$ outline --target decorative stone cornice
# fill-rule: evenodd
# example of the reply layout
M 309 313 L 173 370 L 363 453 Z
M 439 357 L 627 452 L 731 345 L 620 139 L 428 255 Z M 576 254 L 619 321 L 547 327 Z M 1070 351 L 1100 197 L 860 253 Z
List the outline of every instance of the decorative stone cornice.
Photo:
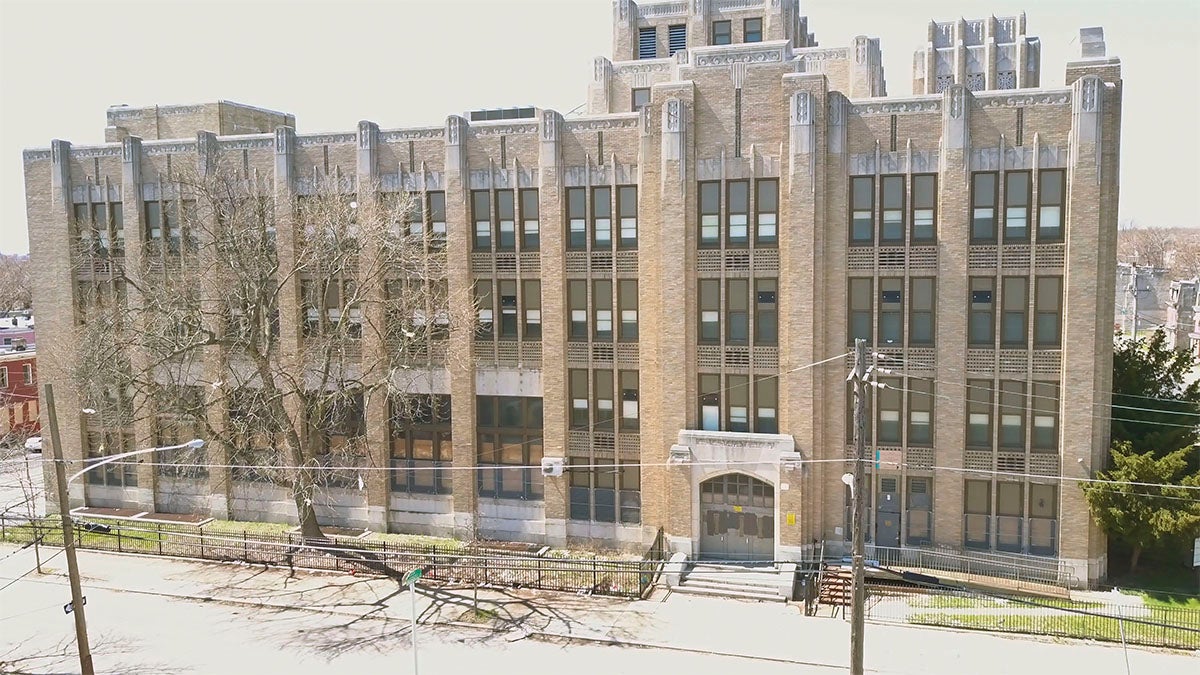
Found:
M 852 104 L 849 110 L 850 114 L 865 116 L 885 114 L 903 114 L 937 112 L 941 110 L 941 97 L 931 100 L 915 100 L 888 102 L 877 102 Z
M 530 134 L 537 134 L 538 125 L 536 121 L 529 121 L 527 122 L 512 122 L 501 124 L 494 124 L 478 123 L 470 126 L 471 136 L 513 135 Z
M 566 120 L 565 125 L 567 131 L 600 131 L 614 129 L 637 128 L 639 125 L 640 113 L 623 113 L 618 117 L 608 117 L 596 119 L 576 119 Z
M 262 135 L 228 137 L 217 137 L 218 147 L 223 150 L 238 150 L 271 149 L 274 144 L 273 134 L 260 134 Z
M 676 61 L 672 58 L 661 59 L 613 64 L 613 73 L 616 75 L 628 75 L 645 73 L 666 72 L 670 70 L 672 64 Z
M 433 139 L 440 139 L 444 137 L 445 129 L 441 126 L 421 128 L 393 130 L 385 130 L 380 132 L 380 141 L 386 143 L 410 140 Z
M 1058 90 L 1054 91 L 1032 91 L 1028 93 L 1018 94 L 991 92 L 974 92 L 975 106 L 981 108 L 986 108 L 1026 106 L 1063 106 L 1071 104 L 1071 92 L 1067 90 Z
M 344 144 L 351 144 L 356 143 L 357 134 L 352 132 L 350 133 L 336 133 L 296 136 L 296 145 L 301 146 L 333 145 Z
M 73 158 L 81 159 L 88 158 L 120 157 L 122 153 L 121 147 L 118 143 L 113 145 L 84 147 L 77 148 L 73 146 L 71 154 Z
M 147 141 L 143 143 L 143 153 L 148 156 L 170 154 L 179 154 L 196 152 L 196 145 L 195 141 Z
M 695 67 L 717 67 L 740 63 L 752 64 L 761 63 L 779 63 L 785 60 L 786 43 L 765 47 L 748 48 L 744 45 L 737 45 L 732 48 L 722 47 L 714 51 L 704 48 L 698 49 L 693 60 Z
M 48 147 L 43 149 L 27 149 L 23 151 L 23 162 L 50 160 L 51 156 L 51 151 Z

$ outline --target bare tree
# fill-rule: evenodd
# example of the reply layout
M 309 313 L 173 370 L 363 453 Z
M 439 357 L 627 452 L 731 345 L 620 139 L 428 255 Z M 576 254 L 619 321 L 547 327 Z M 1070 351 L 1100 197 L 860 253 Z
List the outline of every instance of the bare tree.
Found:
M 411 373 L 459 357 L 448 353 L 449 330 L 472 330 L 471 298 L 450 299 L 445 280 L 444 239 L 420 226 L 411 200 L 401 194 L 353 189 L 337 175 L 313 180 L 299 197 L 277 194 L 271 184 L 219 166 L 170 176 L 162 200 L 147 209 L 147 240 L 138 264 L 128 264 L 113 287 L 85 300 L 94 304 L 77 336 L 73 377 L 81 398 L 105 423 L 123 426 L 149 417 L 159 446 L 201 437 L 229 448 L 233 468 L 235 478 L 272 482 L 290 488 L 304 537 L 322 537 L 314 506 L 319 492 L 328 486 L 363 486 L 361 470 L 371 461 L 365 450 L 365 409 L 375 397 L 385 397 L 395 418 L 405 419 L 428 397 L 413 392 Z M 204 450 L 189 449 L 174 454 L 171 470 L 194 479 L 205 470 Z
M 0 254 L 0 311 L 27 310 L 32 308 L 32 286 L 30 262 L 28 255 L 14 255 Z
M 1133 221 L 1127 221 L 1122 224 L 1118 233 L 1118 258 L 1119 262 L 1134 263 L 1144 266 L 1160 269 L 1169 268 L 1177 234 L 1173 228 L 1140 227 Z

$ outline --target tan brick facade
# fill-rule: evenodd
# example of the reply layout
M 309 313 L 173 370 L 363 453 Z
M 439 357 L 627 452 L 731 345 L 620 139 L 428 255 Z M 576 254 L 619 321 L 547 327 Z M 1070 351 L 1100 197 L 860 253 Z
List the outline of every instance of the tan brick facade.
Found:
M 1121 88 L 1119 64 L 1091 39 L 1086 56 L 1069 64 L 1066 89 L 1009 89 L 996 72 L 1016 59 L 1021 75 L 1012 87 L 1037 87 L 1041 66 L 1022 17 L 930 25 L 929 45 L 913 75 L 917 96 L 887 99 L 878 41 L 860 36 L 844 47 L 818 47 L 794 0 L 704 0 L 640 5 L 615 1 L 613 58 L 597 57 L 585 116 L 565 118 L 553 109 L 491 122 L 450 115 L 442 126 L 387 130 L 365 121 L 349 133 L 297 135 L 292 116 L 234 104 L 110 109 L 105 145 L 78 149 L 63 141 L 25 153 L 28 214 L 42 335 L 68 335 L 75 316 L 72 205 L 101 201 L 123 203 L 127 265 L 139 256 L 142 201 L 170 165 L 211 151 L 249 170 L 274 174 L 280 202 L 288 203 L 305 176 L 337 172 L 386 191 L 444 194 L 451 296 L 470 297 L 476 281 L 540 281 L 541 335 L 481 340 L 454 333 L 474 358 L 429 377 L 431 390 L 452 396 L 454 467 L 449 494 L 418 496 L 395 492 L 382 472 L 373 473 L 360 493 L 329 495 L 327 519 L 374 528 L 637 548 L 663 527 L 675 548 L 696 554 L 764 550 L 773 558 L 795 558 L 841 547 L 846 531 L 847 409 L 844 357 L 811 369 L 803 366 L 847 353 L 857 326 L 869 326 L 881 379 L 898 378 L 899 408 L 888 409 L 888 389 L 874 389 L 871 536 L 878 545 L 967 545 L 1060 557 L 1086 582 L 1105 575 L 1105 547 L 1074 481 L 1100 468 L 1109 439 L 1102 411 L 1110 393 Z M 601 496 L 604 469 L 595 472 L 592 494 L 575 490 L 567 476 L 545 478 L 542 499 L 520 500 L 478 496 L 476 396 L 532 396 L 543 401 L 543 455 L 578 464 L 640 464 L 640 477 L 621 479 L 629 495 Z M 220 517 L 287 519 L 289 499 L 215 469 L 191 499 L 176 499 L 151 467 L 139 467 L 137 489 L 76 485 L 73 501 L 146 509 L 199 508 Z M 473 192 L 511 192 L 518 206 L 524 189 L 537 190 L 539 247 L 503 249 L 473 250 Z M 973 175 L 991 172 L 998 183 L 991 238 L 973 235 Z M 1020 406 L 991 393 L 986 447 L 968 439 L 985 424 L 968 402 L 977 386 L 1022 392 Z M 932 239 L 918 241 L 915 176 L 935 176 Z M 374 405 L 366 413 L 372 460 L 387 464 L 386 408 Z M 620 186 L 637 186 L 636 246 L 621 246 Z M 854 241 L 855 178 L 870 178 L 869 239 Z M 637 280 L 637 339 L 622 339 L 620 282 Z M 919 340 L 913 280 L 933 280 L 931 335 Z M 572 245 L 570 194 L 584 188 L 586 246 Z M 61 412 L 67 457 L 80 458 L 85 421 Z M 574 371 L 586 372 L 588 425 L 572 425 Z M 711 480 L 732 473 L 755 477 L 746 495 L 713 492 Z M 970 337 L 974 305 L 992 307 L 991 344 Z M 573 338 L 574 282 L 587 288 L 585 335 Z M 1051 204 L 1040 193 L 1047 171 L 1065 177 L 1061 199 Z M 1057 399 L 1038 414 L 1035 383 L 1057 383 Z M 655 28 L 654 58 L 637 59 L 642 28 Z M 711 45 L 714 21 L 735 25 L 730 45 Z M 704 189 L 719 196 L 710 243 Z M 1061 278 L 1059 310 L 1036 296 Z M 619 384 L 623 371 L 639 374 L 632 400 Z M 282 344 L 298 345 L 298 327 L 284 321 Z M 931 387 L 929 418 L 914 397 Z M 943 58 L 956 79 L 936 85 Z M 865 309 L 854 305 L 853 289 L 868 287 Z M 669 55 L 671 35 L 686 35 L 685 47 Z M 759 20 L 764 41 L 742 43 Z M 610 375 L 616 381 L 607 399 L 595 392 Z M 581 497 L 597 515 L 574 518 Z M 59 409 L 79 409 L 64 386 Z M 634 110 L 634 90 L 645 89 L 645 108 Z M 66 375 L 44 366 L 43 377 L 59 382 Z M 732 522 L 709 514 L 722 509 L 739 515 Z M 51 358 L 56 345 L 48 338 L 38 351 Z M 149 430 L 138 428 L 137 444 L 150 444 Z M 280 242 L 291 220 L 282 209 Z M 609 215 L 593 201 L 607 194 Z M 619 418 L 609 431 L 600 412 Z

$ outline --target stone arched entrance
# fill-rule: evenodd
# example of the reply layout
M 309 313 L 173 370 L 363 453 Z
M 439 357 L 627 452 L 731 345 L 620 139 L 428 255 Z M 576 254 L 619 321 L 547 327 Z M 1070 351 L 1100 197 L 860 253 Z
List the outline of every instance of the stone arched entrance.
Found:
M 743 473 L 727 473 L 705 480 L 700 485 L 700 538 L 699 557 L 706 560 L 759 561 L 772 560 L 774 555 L 775 509 L 774 488 L 768 483 Z

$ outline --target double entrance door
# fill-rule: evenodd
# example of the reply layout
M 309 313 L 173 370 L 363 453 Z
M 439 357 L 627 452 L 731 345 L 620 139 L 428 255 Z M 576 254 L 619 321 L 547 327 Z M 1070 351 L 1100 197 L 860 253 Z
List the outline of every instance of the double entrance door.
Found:
M 774 494 L 772 485 L 744 474 L 725 474 L 701 483 L 700 515 L 701 519 L 700 558 L 708 560 L 747 561 L 768 561 L 774 558 Z

